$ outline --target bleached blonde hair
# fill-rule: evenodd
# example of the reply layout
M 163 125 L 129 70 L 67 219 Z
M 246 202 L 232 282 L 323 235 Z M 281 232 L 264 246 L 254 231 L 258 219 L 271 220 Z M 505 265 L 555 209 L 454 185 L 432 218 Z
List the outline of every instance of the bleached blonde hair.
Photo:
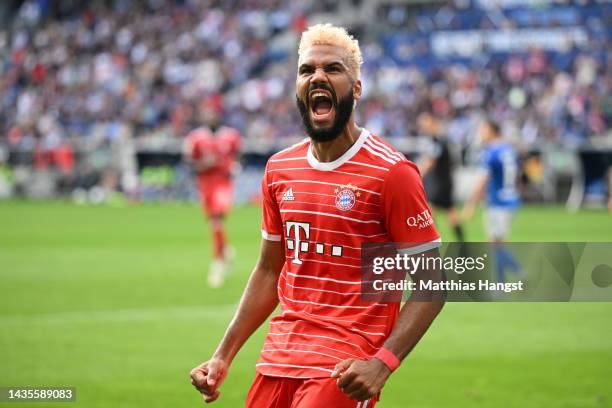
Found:
M 349 67 L 356 79 L 360 79 L 360 68 L 363 60 L 358 40 L 348 33 L 345 28 L 336 26 L 327 23 L 325 24 L 317 24 L 310 27 L 302 33 L 298 50 L 298 56 L 301 57 L 310 46 L 317 45 L 328 45 L 337 46 L 344 49 L 347 54 L 347 60 Z

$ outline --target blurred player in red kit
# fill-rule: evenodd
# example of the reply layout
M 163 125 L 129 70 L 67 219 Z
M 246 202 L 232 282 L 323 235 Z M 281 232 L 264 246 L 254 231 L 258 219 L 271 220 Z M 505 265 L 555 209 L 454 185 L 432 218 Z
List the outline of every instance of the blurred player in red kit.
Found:
M 208 284 L 215 289 L 224 283 L 225 277 L 230 271 L 234 252 L 233 248 L 228 245 L 224 225 L 224 218 L 230 210 L 233 202 L 233 182 L 232 178 L 238 167 L 238 158 L 241 144 L 239 131 L 229 127 L 219 127 L 219 113 L 212 111 L 208 111 L 205 115 L 207 126 L 199 127 L 189 133 L 185 140 L 183 151 L 184 158 L 190 164 L 197 175 L 197 185 L 200 195 L 202 205 L 212 230 L 214 255 L 208 274 Z
M 366 242 L 392 242 L 413 244 L 399 249 L 407 255 L 436 256 L 441 240 L 428 207 L 418 168 L 383 139 L 356 125 L 353 110 L 361 95 L 360 67 L 362 59 L 358 43 L 343 28 L 317 24 L 302 34 L 296 77 L 296 102 L 308 138 L 272 156 L 268 161 L 262 181 L 263 202 L 261 252 L 234 316 L 212 357 L 191 371 L 191 381 L 207 403 L 219 398 L 221 385 L 228 373 L 231 362 L 246 341 L 280 304 L 280 309 L 270 321 L 253 382 L 246 398 L 246 408 L 371 408 L 375 406 L 386 380 L 419 341 L 441 309 L 444 301 L 425 294 L 427 301 L 408 300 L 401 308 L 398 301 L 367 301 L 362 298 L 361 245 Z M 410 271 L 413 279 L 421 280 L 424 276 L 421 269 Z

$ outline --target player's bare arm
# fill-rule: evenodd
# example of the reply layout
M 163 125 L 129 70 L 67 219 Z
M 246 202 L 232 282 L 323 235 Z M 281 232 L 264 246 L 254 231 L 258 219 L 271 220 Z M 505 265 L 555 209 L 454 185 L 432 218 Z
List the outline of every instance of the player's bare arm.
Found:
M 430 291 L 420 289 L 412 296 L 418 300 L 408 300 L 402 308 L 395 327 L 384 344 L 384 348 L 390 352 L 401 361 L 411 352 L 428 329 L 444 305 L 444 300 L 440 295 Z M 338 387 L 351 398 L 360 401 L 366 400 L 378 394 L 393 371 L 379 358 L 373 358 L 368 360 L 347 359 L 336 366 L 332 377 L 337 378 Z M 440 274 L 437 279 L 441 279 L 440 271 L 416 271 L 412 278 L 417 282 L 426 278 L 433 279 L 432 274 Z M 439 256 L 437 248 L 426 252 L 424 256 Z M 431 301 L 422 301 L 429 298 Z
M 219 388 L 227 375 L 230 364 L 235 356 L 246 341 L 272 313 L 278 304 L 277 285 L 279 274 L 285 260 L 284 255 L 284 250 L 280 242 L 262 240 L 260 255 L 255 267 L 250 277 L 235 314 L 211 359 L 195 367 L 191 372 L 191 381 L 194 386 L 202 395 L 205 402 L 212 402 L 220 396 Z
M 488 182 L 488 175 L 484 175 L 480 176 L 476 183 L 475 187 L 472 193 L 466 202 L 462 215 L 463 220 L 469 220 L 473 218 L 476 209 L 479 203 L 484 196 L 486 187 Z
M 422 177 L 425 177 L 434 167 L 436 165 L 437 159 L 436 159 L 432 157 L 427 157 L 418 163 L 419 172 L 420 172 Z

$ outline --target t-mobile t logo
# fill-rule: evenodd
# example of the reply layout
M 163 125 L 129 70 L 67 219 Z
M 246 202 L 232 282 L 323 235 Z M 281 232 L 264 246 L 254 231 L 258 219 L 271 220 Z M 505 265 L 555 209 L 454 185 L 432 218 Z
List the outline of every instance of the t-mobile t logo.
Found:
M 287 221 L 286 224 L 287 248 L 290 250 L 294 250 L 294 255 L 291 263 L 300 265 L 303 263 L 299 258 L 299 252 L 308 252 L 309 242 L 308 244 L 310 229 L 310 223 Z M 304 237 L 300 238 L 300 230 L 304 230 Z

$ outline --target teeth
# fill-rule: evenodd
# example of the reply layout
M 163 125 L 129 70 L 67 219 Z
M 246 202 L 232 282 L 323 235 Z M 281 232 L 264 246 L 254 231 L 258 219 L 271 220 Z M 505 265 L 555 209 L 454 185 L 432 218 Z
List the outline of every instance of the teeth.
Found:
M 322 92 L 317 92 L 312 95 L 312 99 L 319 97 L 328 97 L 328 95 Z

